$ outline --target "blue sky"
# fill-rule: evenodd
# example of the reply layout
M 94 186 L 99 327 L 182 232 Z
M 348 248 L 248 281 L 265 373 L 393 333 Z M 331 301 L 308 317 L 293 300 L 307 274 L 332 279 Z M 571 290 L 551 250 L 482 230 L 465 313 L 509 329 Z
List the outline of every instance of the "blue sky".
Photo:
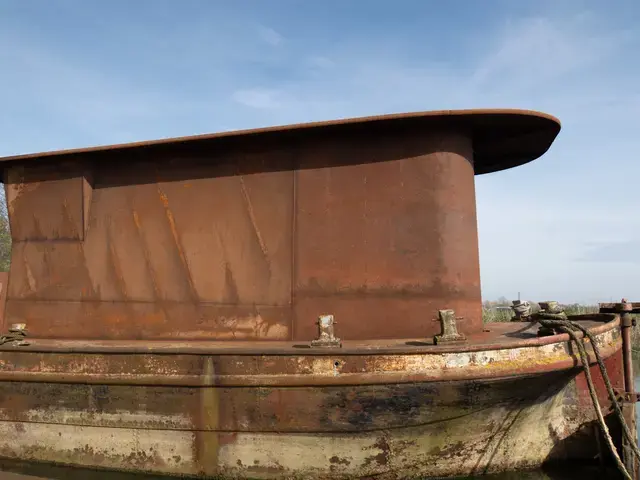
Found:
M 353 116 L 436 109 L 512 107 L 541 110 L 559 117 L 564 127 L 552 149 L 541 159 L 514 170 L 476 177 L 483 294 L 486 299 L 521 294 L 527 299 L 596 302 L 627 296 L 640 301 L 640 199 L 634 188 L 640 173 L 638 154 L 640 139 L 640 2 L 534 1 L 322 0 L 219 1 L 119 0 L 0 0 L 0 155 L 85 146 Z

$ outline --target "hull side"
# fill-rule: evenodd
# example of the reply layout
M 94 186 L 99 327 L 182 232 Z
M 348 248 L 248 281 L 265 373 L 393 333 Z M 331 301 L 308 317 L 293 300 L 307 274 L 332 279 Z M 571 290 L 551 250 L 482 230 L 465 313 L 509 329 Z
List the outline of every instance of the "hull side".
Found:
M 584 381 L 566 342 L 532 347 L 526 354 L 519 349 L 504 350 L 511 363 L 512 375 L 502 375 L 502 366 L 487 363 L 487 351 L 471 357 L 465 352 L 447 354 L 450 380 L 425 380 L 419 381 L 398 367 L 394 381 L 379 382 L 380 372 L 371 367 L 380 356 L 369 354 L 370 383 L 340 382 L 340 372 L 311 371 L 299 357 L 287 358 L 250 356 L 152 355 L 141 363 L 131 355 L 84 354 L 82 362 L 71 353 L 0 352 L 0 370 L 15 374 L 15 381 L 0 381 L 0 458 L 32 462 L 46 462 L 145 473 L 234 478 L 301 478 L 310 479 L 375 477 L 398 478 L 466 475 L 535 467 L 553 461 L 594 459 L 599 450 L 592 426 L 595 417 Z M 597 336 L 615 387 L 621 387 L 620 331 L 615 325 Z M 259 370 L 258 380 L 240 385 L 224 385 L 236 368 L 252 373 L 251 364 L 272 366 Z M 171 384 L 170 379 L 199 364 L 200 384 Z M 297 363 L 304 381 L 291 382 L 277 369 Z M 120 382 L 99 382 L 100 376 L 104 379 L 120 365 L 128 364 L 131 370 L 119 374 Z M 146 383 L 144 373 L 164 371 L 166 384 Z M 608 402 L 596 366 L 592 370 L 604 409 Z M 538 373 L 527 373 L 517 357 L 528 363 L 537 354 Z M 567 368 L 549 369 L 548 365 L 565 365 L 558 357 L 560 349 L 575 364 Z M 42 381 L 64 367 L 70 380 Z M 414 365 L 402 355 L 398 355 L 396 365 Z M 25 381 L 29 373 L 41 375 L 38 381 Z M 174 372 L 166 370 L 168 358 L 174 362 Z M 430 364 L 446 354 L 433 354 Z M 481 365 L 494 376 L 480 374 Z M 83 383 L 83 374 L 92 381 Z M 359 365 L 357 356 L 350 363 Z M 379 371 L 390 366 L 382 363 Z
M 383 475 L 392 478 L 465 475 L 537 467 L 549 461 L 591 459 L 599 452 L 591 430 L 583 431 L 583 426 L 593 420 L 593 413 L 581 405 L 582 394 L 573 372 L 489 381 L 421 384 L 392 389 L 381 387 L 341 387 L 336 391 L 323 391 L 324 405 L 321 422 L 314 427 L 315 417 L 285 431 L 274 431 L 268 414 L 255 412 L 254 423 L 242 425 L 242 418 L 227 418 L 238 423 L 236 431 L 214 431 L 212 425 L 200 425 L 210 430 L 195 430 L 194 423 L 207 421 L 212 412 L 179 412 L 159 414 L 145 410 L 134 411 L 118 408 L 117 400 L 140 407 L 142 398 L 164 398 L 164 392 L 143 387 L 128 388 L 129 392 L 108 397 L 89 414 L 84 407 L 74 410 L 71 406 L 34 408 L 0 422 L 0 456 L 6 458 L 151 473 L 250 478 L 347 478 Z M 192 392 L 175 390 L 166 404 L 189 398 Z M 292 392 L 278 390 L 261 392 L 266 396 L 285 398 Z M 218 393 L 207 388 L 199 397 L 210 396 L 212 408 Z M 94 398 L 111 392 L 93 389 Z M 59 398 L 73 398 L 62 389 Z

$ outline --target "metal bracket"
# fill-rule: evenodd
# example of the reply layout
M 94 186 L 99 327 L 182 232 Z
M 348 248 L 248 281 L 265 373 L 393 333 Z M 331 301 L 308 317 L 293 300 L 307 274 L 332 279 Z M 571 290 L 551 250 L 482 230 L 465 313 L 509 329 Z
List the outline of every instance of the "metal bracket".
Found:
M 621 302 L 613 303 L 599 303 L 599 309 L 600 313 L 616 313 L 620 315 L 620 319 L 621 327 L 635 327 L 637 322 L 636 317 L 631 314 L 640 314 L 640 304 L 636 302 L 630 302 L 623 298 Z
M 633 310 L 633 305 L 625 299 L 623 298 L 621 303 L 617 305 L 621 313 L 620 317 L 621 321 L 621 327 L 635 327 L 636 323 L 636 319 L 630 314 Z
M 600 303 L 599 306 L 600 313 L 618 313 L 622 314 L 627 313 L 631 313 L 636 314 L 640 313 L 640 302 L 630 302 L 626 299 L 622 298 L 621 302 L 611 303 Z
M 435 321 L 440 321 L 441 325 L 441 334 L 434 336 L 434 344 L 465 341 L 466 337 L 457 331 L 457 320 L 463 320 L 463 317 L 456 317 L 454 310 L 450 309 L 445 310 L 439 310 L 438 312 L 439 318 Z
M 334 332 L 334 325 L 338 323 L 334 319 L 334 315 L 320 315 L 317 320 L 318 330 L 318 338 L 311 341 L 311 346 L 320 347 L 341 347 L 342 345 L 340 338 L 335 337 Z

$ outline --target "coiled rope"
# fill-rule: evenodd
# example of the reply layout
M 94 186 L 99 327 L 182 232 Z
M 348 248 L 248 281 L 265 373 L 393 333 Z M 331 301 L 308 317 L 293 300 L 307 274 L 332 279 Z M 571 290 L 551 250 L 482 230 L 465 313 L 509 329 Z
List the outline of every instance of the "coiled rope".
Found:
M 596 413 L 597 419 L 611 453 L 619 470 L 626 480 L 634 480 L 624 465 L 616 449 L 605 421 L 597 396 L 591 375 L 588 355 L 584 343 L 584 338 L 588 339 L 591 344 L 596 360 L 601 372 L 605 385 L 615 413 L 619 420 L 625 437 L 631 446 L 635 456 L 640 460 L 640 450 L 635 439 L 627 425 L 611 383 L 594 336 L 583 326 L 576 322 L 570 321 L 564 313 L 553 313 L 541 312 L 531 316 L 547 330 L 564 332 L 568 334 L 577 347 L 586 379 L 591 399 Z M 578 335 L 577 331 L 581 332 L 582 336 Z
M 23 323 L 15 323 L 9 327 L 9 333 L 5 333 L 4 335 L 0 335 L 0 345 L 4 345 L 6 343 L 17 342 L 14 344 L 18 347 L 23 347 L 29 345 L 29 342 L 24 339 L 27 335 L 27 325 Z
M 9 329 L 9 333 L 0 336 L 0 345 L 4 345 L 4 344 L 12 342 L 18 342 L 14 345 L 19 346 L 26 346 L 30 344 L 24 339 L 27 335 L 26 330 Z

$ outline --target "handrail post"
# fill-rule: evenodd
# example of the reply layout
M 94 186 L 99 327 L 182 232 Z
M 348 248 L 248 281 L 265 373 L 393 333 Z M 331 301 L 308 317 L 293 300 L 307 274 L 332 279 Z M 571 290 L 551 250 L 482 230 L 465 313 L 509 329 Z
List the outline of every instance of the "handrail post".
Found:
M 629 430 L 637 436 L 636 408 L 637 396 L 635 392 L 632 351 L 632 332 L 635 325 L 636 321 L 632 314 L 636 309 L 634 309 L 635 305 L 623 298 L 620 303 L 612 304 L 601 304 L 601 311 L 614 311 L 620 315 L 620 323 L 622 342 L 623 378 L 622 413 Z M 640 480 L 640 467 L 637 459 L 629 442 L 623 434 L 622 437 L 622 459 L 628 472 L 634 480 Z

